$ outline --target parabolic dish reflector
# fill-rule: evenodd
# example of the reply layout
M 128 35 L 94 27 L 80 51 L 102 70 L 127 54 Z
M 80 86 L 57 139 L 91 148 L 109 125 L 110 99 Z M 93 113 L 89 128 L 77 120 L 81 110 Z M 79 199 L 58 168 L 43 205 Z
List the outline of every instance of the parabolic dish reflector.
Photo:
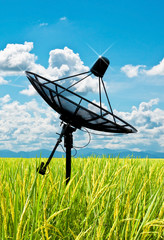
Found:
M 54 110 L 60 114 L 60 119 L 67 123 L 68 123 L 74 127 L 81 129 L 81 127 L 84 127 L 98 131 L 108 132 L 115 133 L 134 133 L 138 131 L 131 125 L 117 116 L 116 116 L 111 112 L 81 96 L 75 92 L 58 84 L 54 81 L 51 81 L 37 74 L 27 71 L 26 72 L 27 76 L 32 85 L 41 96 Z M 91 72 L 96 71 L 92 67 Z

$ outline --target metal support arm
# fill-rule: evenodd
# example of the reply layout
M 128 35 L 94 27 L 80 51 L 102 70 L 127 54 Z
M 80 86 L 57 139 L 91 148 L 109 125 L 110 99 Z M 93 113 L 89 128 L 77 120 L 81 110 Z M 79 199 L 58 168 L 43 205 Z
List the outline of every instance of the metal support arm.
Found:
M 40 174 L 44 175 L 46 171 L 46 169 L 50 162 L 58 146 L 62 141 L 62 137 L 64 136 L 68 126 L 70 125 L 68 124 L 64 124 L 61 132 L 56 144 L 49 157 L 46 163 L 42 162 L 41 163 L 40 168 L 39 166 L 37 170 Z

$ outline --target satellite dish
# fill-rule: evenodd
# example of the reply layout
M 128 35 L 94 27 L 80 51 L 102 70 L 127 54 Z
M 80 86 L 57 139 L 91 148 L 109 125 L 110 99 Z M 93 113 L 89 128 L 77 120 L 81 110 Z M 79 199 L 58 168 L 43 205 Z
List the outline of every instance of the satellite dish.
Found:
M 104 82 L 102 78 L 104 75 L 110 63 L 106 57 L 100 57 L 89 71 L 66 77 L 51 81 L 35 73 L 27 71 L 26 72 L 27 77 L 33 86 L 41 96 L 54 110 L 60 114 L 60 118 L 64 123 L 60 136 L 49 158 L 46 163 L 42 163 L 38 171 L 44 175 L 46 171 L 46 169 L 52 158 L 56 149 L 62 140 L 63 135 L 64 137 L 64 145 L 66 148 L 66 184 L 69 182 L 71 170 L 71 149 L 73 146 L 73 140 L 72 133 L 78 129 L 80 129 L 83 127 L 94 130 L 103 132 L 118 133 L 125 133 L 123 134 L 134 133 L 138 131 L 131 125 L 114 114 L 108 97 Z M 100 104 L 98 105 L 92 102 L 76 93 L 76 90 L 72 91 L 69 89 L 74 87 L 74 86 L 93 74 L 98 78 L 99 84 L 99 96 Z M 107 101 L 109 106 L 109 110 L 102 107 L 102 103 L 101 99 L 102 89 L 104 90 Z M 78 81 L 74 81 L 72 85 L 65 87 L 61 84 L 57 83 L 67 79 L 74 79 L 78 77 Z M 83 74 L 85 76 L 79 79 Z

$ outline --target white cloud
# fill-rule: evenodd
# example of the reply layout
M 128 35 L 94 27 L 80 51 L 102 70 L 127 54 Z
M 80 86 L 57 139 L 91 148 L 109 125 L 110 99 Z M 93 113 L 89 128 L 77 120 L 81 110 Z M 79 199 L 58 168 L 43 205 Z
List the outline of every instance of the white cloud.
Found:
M 159 75 L 164 76 L 164 57 L 159 64 L 155 66 L 154 66 L 149 70 L 143 70 L 143 72 L 147 75 L 152 76 Z
M 88 71 L 90 69 L 86 66 L 84 66 L 84 64 L 81 60 L 78 53 L 74 53 L 73 50 L 72 50 L 67 47 L 63 49 L 59 49 L 51 50 L 49 54 L 49 61 L 48 59 L 49 64 L 48 68 L 36 63 L 37 57 L 35 54 L 29 53 L 32 51 L 33 47 L 33 43 L 31 42 L 26 42 L 23 44 L 7 44 L 6 48 L 5 49 L 0 51 L 0 75 L 2 76 L 23 74 L 25 70 L 33 71 L 39 73 L 37 74 L 42 74 L 48 77 L 55 78 L 61 77 L 67 74 L 67 75 L 71 75 L 76 74 L 82 72 Z
M 0 133 L 1 137 L 0 148 L 14 150 L 14 151 L 39 149 L 43 148 L 51 150 L 57 138 L 56 132 L 60 132 L 59 115 L 45 103 L 39 104 L 34 100 L 32 100 L 23 104 L 17 101 L 13 101 L 9 95 L 0 98 Z M 137 149 L 138 151 L 145 150 L 155 150 L 162 151 L 164 146 L 164 110 L 157 108 L 158 99 L 152 99 L 148 102 L 143 102 L 137 107 L 133 107 L 131 112 L 117 112 L 115 109 L 114 113 L 138 129 L 138 133 L 118 136 L 113 134 L 110 138 L 100 136 L 92 135 L 92 140 L 89 147 L 96 148 L 123 149 Z M 78 146 L 85 145 L 88 140 L 87 134 L 85 134 L 83 139 L 80 132 L 78 130 L 74 135 L 74 145 Z
M 8 84 L 8 81 L 4 79 L 4 78 L 0 76 L 0 85 L 3 85 Z
M 143 112 L 151 110 L 153 105 L 157 105 L 159 101 L 159 100 L 157 97 L 156 99 L 152 99 L 148 102 L 142 102 L 139 106 L 139 111 Z
M 136 77 L 138 76 L 140 68 L 146 67 L 144 66 L 146 65 L 140 65 L 134 66 L 130 64 L 126 65 L 121 68 L 121 71 L 125 73 L 129 78 Z
M 57 70 L 60 71 L 60 74 L 58 72 L 58 75 L 64 75 L 66 73 L 70 75 L 76 74 L 77 73 L 84 72 L 89 70 L 88 67 L 84 66 L 84 64 L 81 60 L 78 53 L 75 54 L 72 50 L 67 47 L 63 48 L 65 49 L 59 49 L 51 50 L 49 54 L 50 55 L 49 60 L 49 69 L 48 69 L 51 73 L 52 75 L 52 72 Z
M 91 101 L 98 106 L 97 107 L 94 105 L 89 103 L 88 105 L 88 109 L 98 114 L 100 114 L 100 102 L 98 102 L 95 100 Z M 101 103 L 102 108 L 105 108 L 103 109 L 108 110 L 107 106 L 103 103 Z
M 0 132 L 1 136 L 0 149 L 8 149 L 16 151 L 24 150 L 28 151 L 33 149 L 46 148 L 51 150 L 51 148 L 55 141 L 56 133 L 59 127 L 58 114 L 46 105 L 47 104 L 40 105 L 34 100 L 22 104 L 17 101 L 11 101 L 9 94 L 0 99 L 0 103 L 4 102 L 0 106 Z
M 67 17 L 63 16 L 65 17 L 61 17 L 60 20 L 63 21 L 67 20 Z
M 48 26 L 48 23 L 40 23 L 39 26 L 41 27 Z
M 72 75 L 79 73 L 88 72 L 89 68 L 85 66 L 78 53 L 74 53 L 73 50 L 69 49 L 68 47 L 64 47 L 64 49 L 55 49 L 50 51 L 49 56 L 48 63 L 48 67 L 46 68 L 40 64 L 36 63 L 37 57 L 36 55 L 31 53 L 33 46 L 33 42 L 26 42 L 23 44 L 8 44 L 5 49 L 0 51 L 0 76 L 14 75 L 24 75 L 24 71 L 26 70 L 34 72 L 51 80 L 53 80 L 64 77 Z M 98 92 L 98 81 L 91 77 L 90 77 L 76 85 L 71 89 L 74 91 L 79 92 L 84 94 L 90 92 Z M 32 87 L 28 86 L 28 88 L 21 91 L 20 93 L 26 95 L 31 96 L 35 94 L 35 92 Z M 82 76 L 67 80 L 67 86 L 82 78 Z M 0 79 L 0 83 L 2 84 L 8 83 L 1 76 Z
M 97 79 L 92 77 L 87 77 L 89 78 L 85 78 L 87 79 L 83 81 L 76 85 L 76 87 L 75 92 L 80 93 L 83 95 L 84 95 L 89 92 L 92 92 L 97 93 L 99 90 L 99 85 Z
M 8 103 L 11 99 L 10 95 L 8 94 L 4 96 L 5 97 L 0 98 L 0 104 L 4 104 Z
M 36 95 L 36 91 L 32 85 L 30 85 L 29 84 L 28 89 L 23 89 L 25 90 L 20 91 L 20 93 L 25 95 L 30 96 Z
M 97 148 L 122 149 L 128 149 L 134 151 L 144 151 L 148 150 L 155 151 L 163 151 L 164 143 L 164 110 L 157 108 L 157 105 L 160 99 L 152 99 L 148 102 L 141 102 L 138 107 L 134 106 L 133 107 L 131 112 L 119 112 L 114 109 L 114 114 L 119 117 L 126 121 L 133 126 L 139 131 L 134 134 L 121 134 L 119 135 L 115 134 L 105 133 L 106 137 L 102 136 L 92 135 L 92 140 L 89 147 L 93 148 Z M 95 133 L 101 134 L 101 132 L 97 132 Z
M 150 76 L 164 76 L 164 57 L 160 62 L 160 63 L 152 67 L 151 69 L 147 70 L 145 69 L 146 65 L 138 65 L 134 66 L 130 64 L 126 65 L 121 68 L 121 71 L 125 73 L 129 78 L 136 77 L 140 74 Z
M 96 148 L 122 149 L 127 149 L 135 151 L 135 150 L 140 151 L 150 150 L 159 151 L 163 151 L 164 141 L 164 137 L 163 139 L 164 133 L 164 110 L 158 108 L 156 105 L 158 105 L 159 99 L 152 99 L 148 102 L 141 102 L 138 107 L 134 106 L 133 107 L 131 112 L 119 112 L 115 110 L 114 111 L 115 114 L 135 127 L 138 131 L 137 133 L 133 134 L 124 135 L 120 135 L 107 133 L 107 135 L 111 135 L 110 140 L 108 136 L 106 137 L 92 135 L 92 140 L 89 147 Z M 90 110 L 98 112 L 98 108 L 93 109 L 93 107 L 89 106 Z M 92 101 L 96 104 L 99 104 L 96 100 Z M 103 106 L 105 108 L 107 107 Z M 102 133 L 97 133 L 100 134 Z
M 35 55 L 30 53 L 30 52 L 33 48 L 33 43 L 31 42 L 26 42 L 23 44 L 7 44 L 6 48 L 5 49 L 0 51 L 0 75 L 2 76 L 13 75 L 23 74 L 24 71 L 31 68 L 31 65 L 34 64 L 37 58 Z
M 52 80 L 80 73 L 89 71 L 89 68 L 86 66 L 84 64 L 80 58 L 78 53 L 74 53 L 73 50 L 72 50 L 67 47 L 63 48 L 65 49 L 59 49 L 51 50 L 49 54 L 49 61 L 48 59 L 49 65 L 47 69 L 46 69 L 42 66 L 38 64 L 33 63 L 32 65 L 31 63 L 31 71 L 36 73 L 49 79 Z M 77 86 L 71 89 L 73 90 L 73 89 L 77 92 L 81 92 L 85 93 L 89 91 L 93 92 L 98 90 L 97 89 L 97 81 L 95 81 L 90 77 L 85 80 L 79 84 L 75 85 Z M 32 89 L 28 87 L 28 89 L 21 91 L 22 94 L 31 95 L 32 95 Z M 75 80 L 67 80 L 67 85 L 71 84 L 80 79 L 77 77 L 73 79 Z
M 129 135 L 123 139 L 125 145 L 128 146 L 133 145 L 133 147 L 138 148 L 141 150 L 145 150 L 145 147 L 150 150 L 152 150 L 156 148 L 160 151 L 162 151 L 163 142 L 161 136 L 163 136 L 164 134 L 164 110 L 157 108 L 155 108 L 155 105 L 157 105 L 159 101 L 159 99 L 152 99 L 148 102 L 141 102 L 138 108 L 134 106 L 132 109 L 132 112 L 119 112 L 115 110 L 114 111 L 115 114 L 134 126 L 138 131 L 138 133 Z

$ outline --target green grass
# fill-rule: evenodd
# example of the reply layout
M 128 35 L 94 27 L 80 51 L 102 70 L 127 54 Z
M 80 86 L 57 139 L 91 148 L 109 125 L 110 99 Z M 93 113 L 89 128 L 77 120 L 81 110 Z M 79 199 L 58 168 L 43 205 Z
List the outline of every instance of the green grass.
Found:
M 36 169 L 42 159 L 0 159 L 0 239 L 27 240 L 69 239 L 72 240 L 87 239 L 85 240 L 100 239 L 136 240 L 140 239 L 144 240 L 149 239 L 153 240 L 164 239 L 164 159 L 138 159 L 128 158 L 124 159 L 114 158 L 101 158 L 91 157 L 89 158 L 78 158 L 72 159 L 72 175 L 69 184 L 65 187 L 65 159 L 53 159 L 48 174 L 43 176 L 36 173 Z

